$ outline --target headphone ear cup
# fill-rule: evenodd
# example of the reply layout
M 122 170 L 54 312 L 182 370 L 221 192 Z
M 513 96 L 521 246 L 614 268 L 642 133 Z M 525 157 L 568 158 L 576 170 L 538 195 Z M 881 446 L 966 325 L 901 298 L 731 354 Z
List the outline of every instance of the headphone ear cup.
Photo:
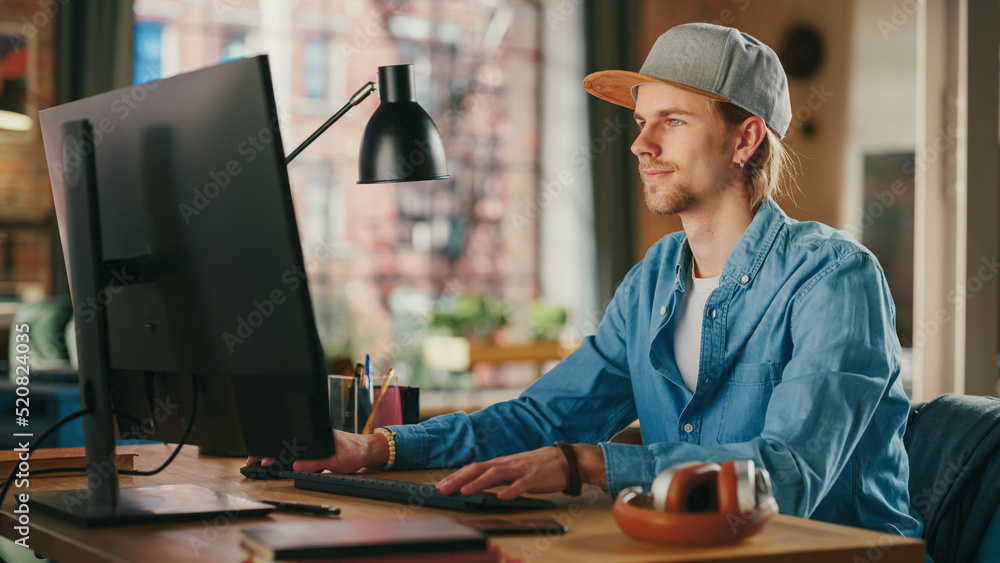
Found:
M 655 510 L 671 513 L 681 513 L 710 510 L 714 507 L 715 485 L 719 469 L 719 464 L 704 462 L 693 462 L 675 465 L 662 472 L 654 481 L 651 488 L 653 496 Z M 693 502 L 693 493 L 704 494 L 705 488 L 712 488 L 708 496 L 714 500 L 708 503 L 702 502 Z
M 674 480 L 668 492 L 665 509 L 677 513 L 718 512 L 718 499 L 717 483 L 720 468 L 717 464 L 709 463 L 688 471 Z

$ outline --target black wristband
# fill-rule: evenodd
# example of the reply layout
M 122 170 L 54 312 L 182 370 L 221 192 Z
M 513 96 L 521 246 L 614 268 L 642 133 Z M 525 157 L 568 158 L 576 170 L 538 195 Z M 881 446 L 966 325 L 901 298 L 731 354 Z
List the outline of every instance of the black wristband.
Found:
M 580 496 L 582 487 L 580 472 L 577 458 L 572 446 L 562 441 L 558 441 L 553 444 L 559 448 L 565 457 L 568 467 L 568 486 L 562 493 L 571 496 Z

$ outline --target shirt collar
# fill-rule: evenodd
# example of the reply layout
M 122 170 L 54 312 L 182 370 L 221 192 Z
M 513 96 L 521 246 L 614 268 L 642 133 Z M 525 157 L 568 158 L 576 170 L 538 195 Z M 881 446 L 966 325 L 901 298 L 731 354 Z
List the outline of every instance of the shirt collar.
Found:
M 723 265 L 722 275 L 743 286 L 749 285 L 754 279 L 771 247 L 778 232 L 788 217 L 770 197 L 760 207 L 752 221 Z M 675 288 L 683 292 L 685 288 L 686 271 L 692 259 L 689 243 L 685 234 L 675 268 Z
M 751 223 L 723 265 L 722 275 L 743 286 L 747 286 L 752 282 L 762 265 L 778 233 L 788 218 L 784 211 L 769 197 L 760 207 Z
M 675 268 L 675 289 L 682 292 L 685 290 L 686 276 L 687 269 L 692 260 L 693 256 L 685 233 Z

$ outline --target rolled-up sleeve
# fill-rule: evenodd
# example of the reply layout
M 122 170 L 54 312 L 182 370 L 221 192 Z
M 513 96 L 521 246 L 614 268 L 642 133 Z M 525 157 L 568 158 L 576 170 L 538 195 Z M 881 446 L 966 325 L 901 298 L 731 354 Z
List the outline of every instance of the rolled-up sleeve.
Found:
M 516 399 L 495 404 L 471 414 L 459 412 L 433 418 L 417 425 L 395 426 L 389 428 L 396 432 L 397 468 L 451 467 L 548 446 L 557 440 L 595 444 L 608 439 L 637 418 L 628 371 L 624 307 L 631 301 L 632 283 L 638 264 L 622 283 L 608 307 L 595 335 L 585 338 L 578 349 L 535 382 Z

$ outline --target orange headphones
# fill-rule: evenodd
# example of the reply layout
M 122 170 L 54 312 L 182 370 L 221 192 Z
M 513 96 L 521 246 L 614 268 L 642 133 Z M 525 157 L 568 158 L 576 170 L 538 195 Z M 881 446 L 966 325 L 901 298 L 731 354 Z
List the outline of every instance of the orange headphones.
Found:
M 640 541 L 662 544 L 706 545 L 735 543 L 760 531 L 778 510 L 772 491 L 770 477 L 765 468 L 756 469 L 753 460 L 732 460 L 721 464 L 702 462 L 692 462 L 675 465 L 665 470 L 656 477 L 648 494 L 640 486 L 623 489 L 618 495 L 613 506 L 613 514 L 618 525 L 628 536 Z

